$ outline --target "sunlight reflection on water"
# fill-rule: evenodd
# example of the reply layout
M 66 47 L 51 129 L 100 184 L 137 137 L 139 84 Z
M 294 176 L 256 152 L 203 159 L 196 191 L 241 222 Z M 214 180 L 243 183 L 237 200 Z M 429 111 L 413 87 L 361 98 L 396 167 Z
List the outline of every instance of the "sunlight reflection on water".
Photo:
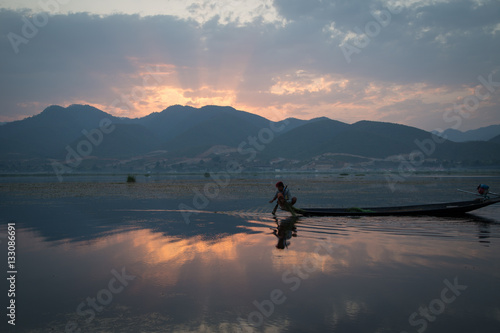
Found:
M 22 306 L 23 316 L 16 331 L 25 332 L 64 331 L 68 321 L 75 321 L 83 331 L 158 332 L 220 331 L 225 332 L 249 331 L 304 332 L 416 332 L 423 324 L 411 325 L 409 316 L 441 295 L 444 279 L 451 281 L 455 278 L 469 287 L 432 322 L 428 322 L 427 332 L 468 331 L 497 332 L 500 319 L 498 301 L 500 226 L 500 204 L 484 208 L 476 214 L 455 218 L 417 217 L 336 218 L 326 217 L 292 219 L 283 211 L 275 218 L 265 211 L 239 209 L 245 202 L 226 200 L 213 203 L 213 210 L 228 206 L 224 212 L 196 214 L 188 226 L 176 209 L 178 202 L 167 198 L 138 200 L 131 198 L 59 197 L 44 199 L 22 196 L 6 198 L 2 207 L 6 218 L 16 220 L 19 227 L 18 259 L 21 263 L 18 301 Z M 89 315 L 77 311 L 78 306 L 107 286 L 113 275 L 109 272 L 122 269 L 137 277 L 89 322 Z M 255 208 L 269 192 L 249 202 Z M 428 191 L 424 199 L 431 200 L 439 191 Z M 93 309 L 84 303 L 83 311 Z

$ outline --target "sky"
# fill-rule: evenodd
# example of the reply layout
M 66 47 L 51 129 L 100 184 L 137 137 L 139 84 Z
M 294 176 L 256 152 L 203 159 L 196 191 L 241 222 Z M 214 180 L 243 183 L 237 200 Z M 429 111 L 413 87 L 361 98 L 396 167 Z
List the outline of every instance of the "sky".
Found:
M 323 116 L 349 123 L 366 120 L 400 123 L 428 130 L 452 128 L 463 131 L 500 123 L 500 0 L 384 0 L 370 1 L 348 0 L 207 0 L 201 1 L 183 0 L 107 0 L 0 0 L 0 122 L 13 121 L 37 114 L 50 105 L 89 104 L 116 116 L 140 117 L 176 104 L 198 107 L 206 105 L 227 105 L 275 120 L 291 117 L 307 119 Z

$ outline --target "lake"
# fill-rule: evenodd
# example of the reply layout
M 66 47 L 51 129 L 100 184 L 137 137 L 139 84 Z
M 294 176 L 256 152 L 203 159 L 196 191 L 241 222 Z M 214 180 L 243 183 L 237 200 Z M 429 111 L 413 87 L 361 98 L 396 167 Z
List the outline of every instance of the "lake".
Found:
M 460 217 L 447 218 L 437 217 L 293 217 L 280 210 L 275 218 L 270 213 L 275 205 L 267 202 L 274 196 L 274 183 L 282 179 L 298 199 L 298 207 L 342 207 L 387 206 L 467 200 L 475 196 L 456 191 L 457 187 L 474 192 L 479 183 L 489 184 L 493 192 L 500 192 L 500 176 L 494 174 L 430 175 L 411 175 L 392 184 L 381 174 L 305 174 L 214 176 L 161 176 L 139 177 L 136 183 L 127 184 L 124 176 L 91 176 L 67 177 L 64 182 L 54 181 L 54 177 L 3 177 L 0 181 L 1 218 L 0 235 L 3 269 L 7 273 L 7 223 L 14 223 L 16 232 L 16 326 L 9 325 L 3 313 L 1 332 L 399 332 L 498 332 L 500 327 L 500 203 Z M 5 296 L 11 285 L 4 280 L 1 291 Z

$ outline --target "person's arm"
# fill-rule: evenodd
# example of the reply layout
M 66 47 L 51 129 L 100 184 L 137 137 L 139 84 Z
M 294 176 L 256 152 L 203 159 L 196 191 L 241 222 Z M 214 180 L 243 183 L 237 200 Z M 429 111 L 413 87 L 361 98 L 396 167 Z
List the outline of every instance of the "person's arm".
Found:
M 277 192 L 271 201 L 268 201 L 271 203 L 275 201 L 277 198 L 278 194 Z

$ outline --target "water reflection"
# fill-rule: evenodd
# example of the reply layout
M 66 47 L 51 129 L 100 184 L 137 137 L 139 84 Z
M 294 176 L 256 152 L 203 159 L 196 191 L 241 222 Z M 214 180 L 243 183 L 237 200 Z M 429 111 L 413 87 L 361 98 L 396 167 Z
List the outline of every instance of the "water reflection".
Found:
M 297 229 L 295 225 L 299 218 L 292 216 L 287 218 L 282 218 L 274 217 L 277 227 L 273 229 L 273 233 L 278 239 L 278 243 L 276 244 L 276 248 L 281 249 L 285 249 L 290 245 L 290 241 L 292 237 L 297 237 Z
M 244 331 L 303 332 L 307 331 L 364 332 L 388 332 L 413 331 L 407 322 L 410 314 L 440 295 L 443 279 L 451 280 L 456 276 L 471 288 L 429 327 L 429 331 L 456 331 L 480 322 L 477 331 L 494 333 L 500 320 L 497 288 L 492 287 L 500 272 L 497 263 L 500 232 L 500 224 L 487 219 L 469 216 L 453 219 L 424 217 L 402 218 L 301 218 L 282 216 L 274 218 L 267 214 L 248 216 L 226 213 L 194 215 L 188 226 L 177 212 L 151 208 L 150 200 L 147 209 L 131 209 L 123 203 L 111 202 L 81 204 L 63 200 L 60 205 L 31 207 L 30 213 L 16 212 L 25 229 L 19 229 L 19 257 L 23 263 L 19 301 L 26 319 L 17 327 L 19 332 L 63 331 L 68 320 L 77 321 L 83 331 L 157 332 L 164 331 Z M 77 306 L 88 297 L 95 297 L 110 281 L 112 269 L 122 269 L 138 277 L 88 324 L 76 311 Z M 247 322 L 250 315 L 258 310 L 263 317 L 260 327 L 242 326 L 240 318 Z M 269 310 L 274 290 L 281 290 L 286 300 Z

